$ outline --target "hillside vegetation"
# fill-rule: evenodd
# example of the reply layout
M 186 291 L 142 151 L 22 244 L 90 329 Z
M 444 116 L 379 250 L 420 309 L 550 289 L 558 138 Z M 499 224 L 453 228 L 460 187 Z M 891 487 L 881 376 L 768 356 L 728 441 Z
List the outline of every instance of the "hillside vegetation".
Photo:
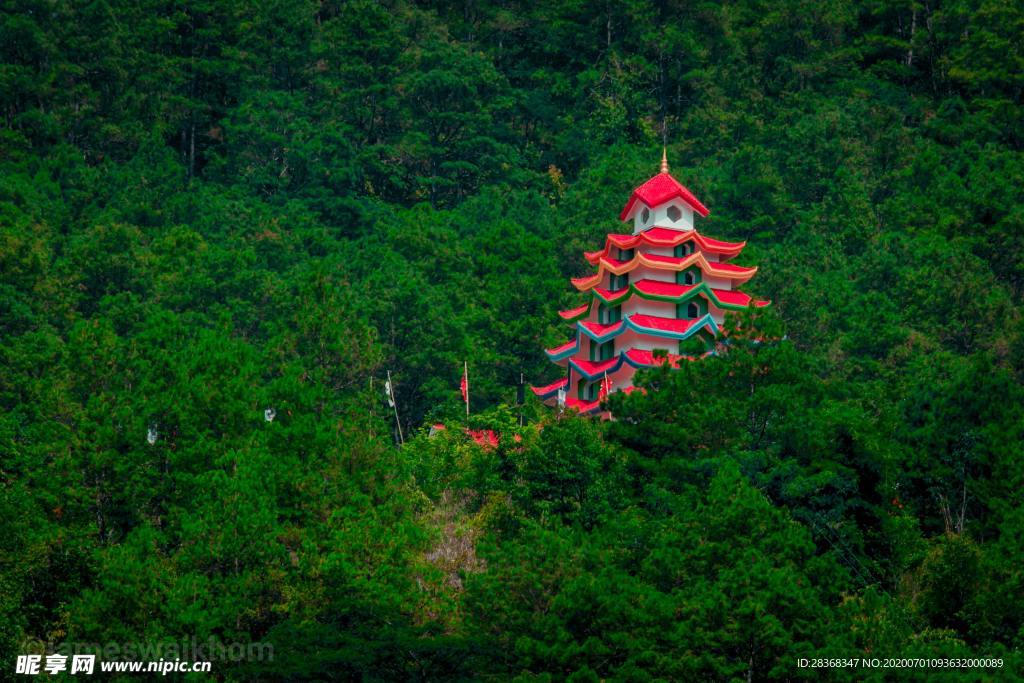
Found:
M 10 0 L 0 9 L 0 664 L 7 672 L 29 643 L 270 642 L 273 662 L 214 662 L 214 674 L 231 680 L 480 679 L 563 680 L 812 680 L 824 673 L 796 667 L 797 657 L 1003 657 L 1004 669 L 963 672 L 965 680 L 1013 677 L 1024 641 L 1024 153 L 1024 8 L 1011 0 L 698 2 L 443 2 Z M 600 247 L 632 189 L 655 173 L 664 140 L 672 170 L 712 211 L 701 232 L 750 244 L 738 261 L 761 268 L 746 290 L 775 303 L 742 329 L 781 342 L 735 345 L 727 355 L 646 376 L 647 393 L 612 397 L 615 422 L 562 418 L 528 400 L 521 428 L 515 385 L 558 377 L 541 350 L 567 339 L 555 311 L 580 303 L 567 279 L 590 271 L 580 253 Z M 465 436 L 458 387 L 464 360 L 470 365 L 472 427 L 500 433 L 498 448 L 482 449 Z M 390 370 L 406 443 L 401 449 L 382 385 Z M 829 676 L 854 680 L 895 674 L 842 669 Z M 423 428 L 438 421 L 450 428 L 430 439 Z

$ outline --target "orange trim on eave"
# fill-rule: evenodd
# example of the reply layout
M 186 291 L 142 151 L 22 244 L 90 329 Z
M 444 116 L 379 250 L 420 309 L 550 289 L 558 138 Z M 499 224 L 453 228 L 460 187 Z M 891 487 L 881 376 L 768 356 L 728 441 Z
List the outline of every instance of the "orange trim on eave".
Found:
M 613 245 L 620 249 L 631 249 L 645 242 L 648 246 L 667 247 L 674 247 L 691 240 L 695 241 L 701 250 L 722 255 L 727 258 L 732 258 L 738 255 L 748 242 L 732 243 L 705 237 L 695 230 L 685 231 L 670 231 L 676 232 L 678 236 L 668 237 L 658 237 L 648 234 L 655 230 L 671 230 L 656 227 L 634 235 L 608 234 L 603 249 L 591 252 L 584 252 L 585 259 L 594 266 L 599 260 L 608 256 L 609 250 Z
M 651 258 L 643 254 L 637 254 L 631 261 L 613 263 L 603 257 L 599 262 L 598 272 L 592 276 L 572 279 L 572 284 L 580 291 L 586 291 L 593 288 L 602 281 L 603 275 L 606 271 L 618 275 L 630 272 L 641 265 L 658 270 L 664 270 L 678 272 L 697 264 L 704 274 L 730 279 L 738 284 L 742 284 L 750 280 L 758 270 L 757 266 L 748 268 L 728 264 L 729 268 L 717 268 L 718 265 L 727 265 L 707 261 L 702 253 L 698 252 L 687 257 L 667 257 L 655 255 Z

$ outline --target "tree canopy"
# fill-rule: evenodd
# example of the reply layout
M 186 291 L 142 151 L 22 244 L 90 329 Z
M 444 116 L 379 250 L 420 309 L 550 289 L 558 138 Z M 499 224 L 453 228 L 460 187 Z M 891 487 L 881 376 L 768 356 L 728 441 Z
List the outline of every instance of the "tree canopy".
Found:
M 1018 455 L 1024 450 L 1024 8 L 1006 0 L 811 2 L 529 2 L 140 0 L 8 0 L 0 10 L 0 659 L 7 668 L 33 644 L 183 641 L 272 644 L 274 660 L 213 663 L 224 680 L 802 680 L 823 673 L 796 667 L 797 657 L 1002 657 L 1004 669 L 958 672 L 971 680 L 1018 675 L 1024 638 L 1024 475 Z M 556 378 L 541 349 L 566 340 L 556 311 L 579 303 L 567 279 L 589 271 L 580 253 L 600 246 L 632 188 L 655 173 L 664 143 L 674 172 L 712 211 L 699 227 L 708 236 L 749 242 L 740 262 L 761 269 L 746 289 L 773 302 L 720 357 L 642 376 L 645 392 L 611 396 L 612 423 L 557 416 L 533 402 L 514 406 L 520 376 L 539 385 Z M 467 422 L 457 388 L 465 361 L 470 365 L 472 414 Z M 834 669 L 833 679 L 887 678 L 893 672 Z M 478 446 L 463 428 L 496 432 L 495 448 Z M 404 443 L 382 389 L 390 372 Z

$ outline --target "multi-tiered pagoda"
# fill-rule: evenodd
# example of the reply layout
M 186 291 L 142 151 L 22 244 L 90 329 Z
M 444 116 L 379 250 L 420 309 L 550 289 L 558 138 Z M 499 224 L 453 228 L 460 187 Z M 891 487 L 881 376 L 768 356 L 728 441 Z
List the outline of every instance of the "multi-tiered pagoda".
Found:
M 664 153 L 660 172 L 634 190 L 619 218 L 633 224 L 632 234 L 608 234 L 603 249 L 583 255 L 598 270 L 592 275 L 571 280 L 586 299 L 580 306 L 559 313 L 574 329 L 571 341 L 545 352 L 552 361 L 568 369 L 565 377 L 549 385 L 531 388 L 544 402 L 553 405 L 563 399 L 565 406 L 586 414 L 598 413 L 606 391 L 630 390 L 636 370 L 667 362 L 673 365 L 711 353 L 728 311 L 769 304 L 765 301 L 756 301 L 736 288 L 750 280 L 758 269 L 729 263 L 743 248 L 746 242 L 732 243 L 706 237 L 695 229 L 695 216 L 708 217 L 708 208 L 670 174 Z

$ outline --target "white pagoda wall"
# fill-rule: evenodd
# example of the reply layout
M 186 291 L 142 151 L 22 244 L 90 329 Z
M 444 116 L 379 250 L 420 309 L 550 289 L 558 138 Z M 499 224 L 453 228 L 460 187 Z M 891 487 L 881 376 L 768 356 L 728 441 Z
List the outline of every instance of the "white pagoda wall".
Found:
M 633 313 L 663 317 L 674 318 L 676 314 L 676 306 L 674 303 L 659 301 L 648 300 L 634 296 L 630 301 L 623 305 L 623 316 Z
M 641 253 L 673 257 L 674 255 L 674 247 L 660 246 L 652 246 L 644 245 L 638 248 Z M 719 254 L 715 253 L 704 252 L 705 259 L 710 262 L 718 262 L 720 259 Z
M 652 227 L 664 227 L 677 230 L 694 230 L 694 211 L 680 199 L 674 199 L 655 208 L 646 207 L 640 200 L 633 207 L 633 216 L 634 224 L 633 235 Z M 668 215 L 668 209 L 673 206 L 677 207 L 682 213 L 678 221 L 671 220 Z M 644 208 L 648 208 L 650 212 L 649 218 L 646 222 L 642 221 Z
M 640 267 L 631 273 L 631 282 L 635 282 L 642 279 L 646 279 L 661 282 L 675 283 L 676 275 L 675 271 L 648 269 L 644 267 Z
M 714 289 L 731 290 L 732 288 L 732 281 L 726 278 L 704 274 L 703 281 L 707 283 L 709 287 Z
M 639 248 L 640 252 L 647 254 L 652 254 L 666 256 L 674 256 L 674 248 L 665 246 L 652 246 L 644 245 Z

